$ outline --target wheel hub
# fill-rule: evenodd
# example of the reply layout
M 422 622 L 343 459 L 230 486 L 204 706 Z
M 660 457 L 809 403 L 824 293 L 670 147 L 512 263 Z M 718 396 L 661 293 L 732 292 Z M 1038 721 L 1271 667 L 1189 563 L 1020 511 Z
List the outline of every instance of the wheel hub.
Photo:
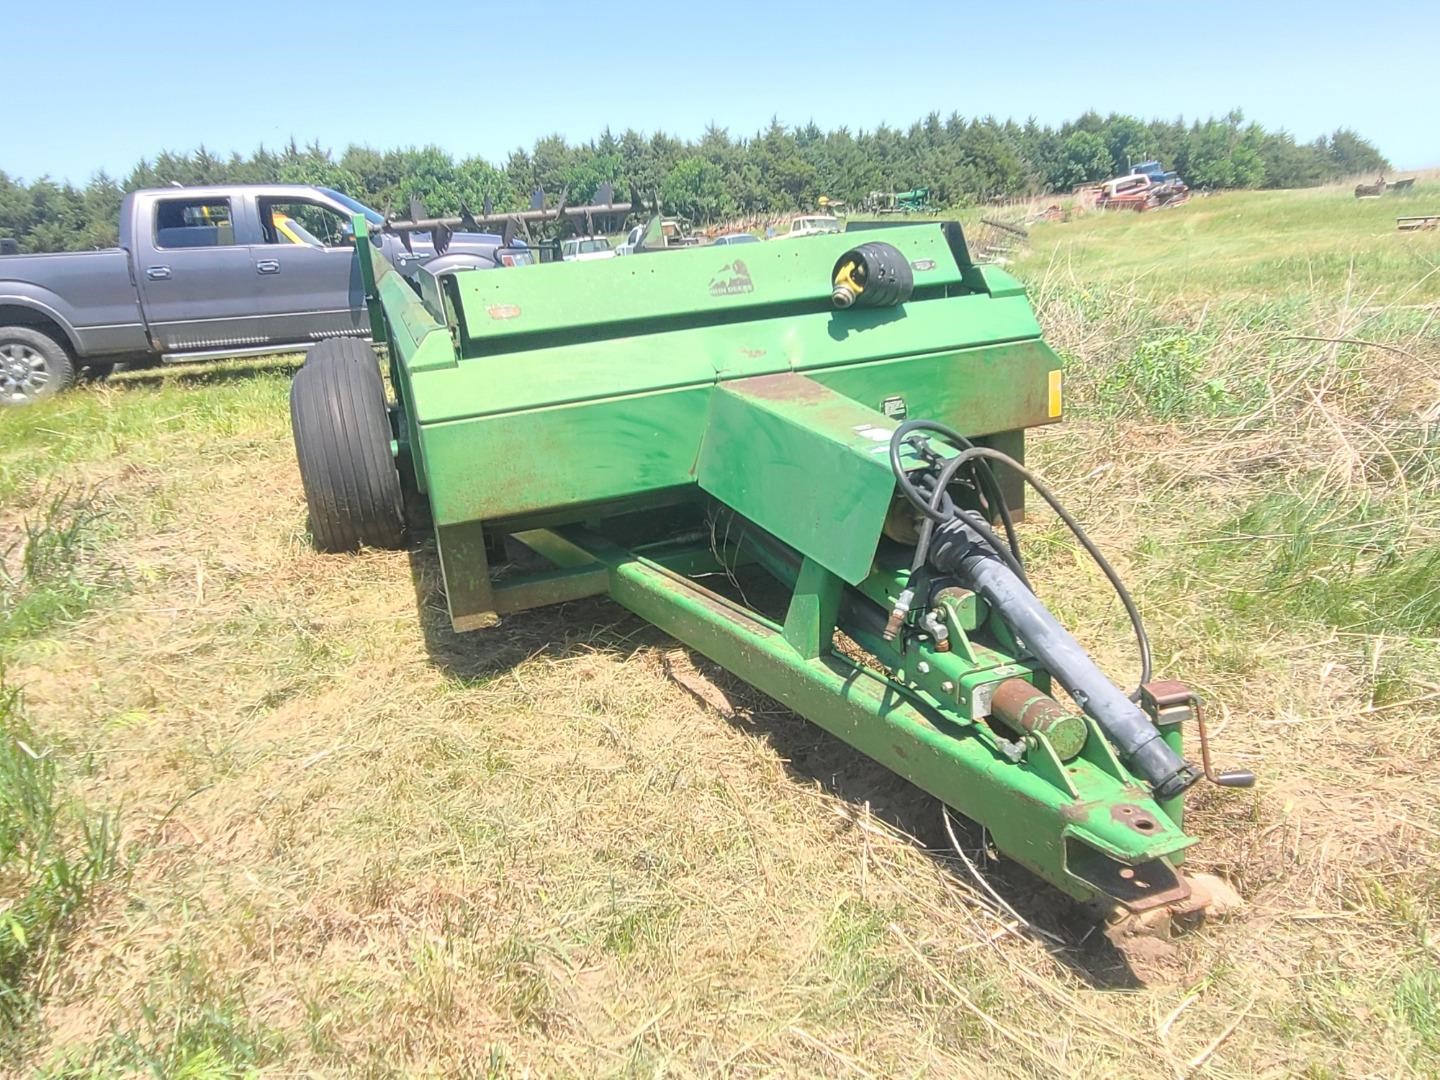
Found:
M 50 382 L 52 376 L 45 358 L 40 352 L 25 344 L 12 342 L 0 345 L 0 399 L 11 403 L 31 400 L 39 395 Z

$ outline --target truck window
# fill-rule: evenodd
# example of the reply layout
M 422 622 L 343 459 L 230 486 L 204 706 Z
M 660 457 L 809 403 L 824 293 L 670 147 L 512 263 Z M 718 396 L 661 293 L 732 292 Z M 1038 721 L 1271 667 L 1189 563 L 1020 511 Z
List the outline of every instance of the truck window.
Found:
M 262 199 L 259 203 L 262 234 L 267 244 L 298 244 L 316 247 L 342 247 L 350 243 L 349 233 L 344 227 L 348 222 L 347 218 L 332 208 L 308 201 L 292 199 Z
M 160 248 L 183 248 L 231 246 L 235 243 L 233 222 L 229 198 L 162 199 L 157 201 L 155 219 L 155 245 Z

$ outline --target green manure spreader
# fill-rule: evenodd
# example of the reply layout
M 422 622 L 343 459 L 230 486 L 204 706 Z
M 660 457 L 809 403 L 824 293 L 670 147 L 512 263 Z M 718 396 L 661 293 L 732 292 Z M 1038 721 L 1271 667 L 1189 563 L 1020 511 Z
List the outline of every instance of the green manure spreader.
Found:
M 454 628 L 481 631 L 522 610 L 603 593 L 986 828 L 1000 851 L 1106 917 L 1160 926 L 1203 910 L 1211 898 L 1176 868 L 1193 839 L 1183 831 L 1183 793 L 1201 777 L 1238 787 L 1254 778 L 1192 765 L 1182 753 L 1182 727 L 1204 728 L 1198 700 L 1182 683 L 1152 679 L 1143 624 L 1122 583 L 1055 496 L 1024 464 L 1024 431 L 1061 419 L 1061 371 L 1019 283 L 997 268 L 972 263 L 958 224 L 919 224 L 733 248 L 702 248 L 618 259 L 420 276 L 417 289 L 370 248 L 364 219 L 354 224 L 375 340 L 388 346 L 393 405 L 371 350 L 360 340 L 328 341 L 314 349 L 294 380 L 291 415 L 315 543 L 330 552 L 403 543 L 406 505 L 427 501 Z M 1051 504 L 1115 585 L 1136 629 L 1142 675 L 1131 692 L 1113 685 L 1030 589 L 1014 528 L 1027 489 Z

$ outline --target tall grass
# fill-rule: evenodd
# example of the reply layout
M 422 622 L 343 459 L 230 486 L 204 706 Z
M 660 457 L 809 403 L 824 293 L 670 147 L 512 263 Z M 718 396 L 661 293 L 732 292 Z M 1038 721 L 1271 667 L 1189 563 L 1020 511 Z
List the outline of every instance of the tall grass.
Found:
M 48 975 L 55 969 L 63 939 L 73 917 L 115 867 L 117 840 L 113 819 L 106 813 L 94 813 L 70 796 L 55 757 L 22 716 L 17 690 L 0 685 L 0 1033 L 0 1054 L 16 1051 L 21 1022 L 35 1006 Z
M 60 967 L 63 944 L 74 917 L 115 868 L 118 841 L 112 816 L 94 812 L 73 796 L 56 753 L 32 727 L 22 712 L 19 693 L 0 679 L 0 1059 L 24 1053 L 27 1018 L 43 999 L 49 980 Z M 84 614 L 102 592 L 113 587 L 115 575 L 98 557 L 98 544 L 105 527 L 103 513 L 93 492 L 67 487 L 42 495 L 33 509 L 15 524 L 12 539 L 0 549 L 0 662 L 24 643 Z
M 1237 615 L 1271 619 L 1283 612 L 1290 620 L 1369 634 L 1440 636 L 1440 326 L 1434 310 L 1392 303 L 1379 305 L 1281 298 L 1235 299 L 1195 304 L 1146 296 L 1133 285 L 1101 285 L 1084 289 L 1051 278 L 1035 290 L 1047 336 L 1065 357 L 1072 416 L 1126 427 L 1132 437 L 1112 448 L 1145 476 L 1138 498 L 1154 505 L 1158 534 L 1166 521 L 1188 521 L 1189 536 L 1166 536 L 1150 550 L 1171 552 L 1168 587 L 1218 597 Z
M 60 622 L 72 620 L 84 613 L 101 593 L 115 586 L 115 573 L 95 560 L 97 543 L 105 516 L 94 493 L 66 487 L 41 497 L 37 508 L 20 520 L 17 537 L 0 550 L 0 656 L 13 644 L 37 635 Z
M 1239 612 L 1282 609 L 1292 616 L 1344 630 L 1440 637 L 1440 547 L 1430 535 L 1417 544 L 1410 536 L 1412 522 L 1364 493 L 1348 501 L 1322 486 L 1317 490 L 1264 494 L 1218 534 L 1234 543 L 1208 545 L 1199 566 L 1217 574 L 1222 563 L 1240 561 L 1253 571 L 1254 589 L 1230 594 L 1232 606 Z

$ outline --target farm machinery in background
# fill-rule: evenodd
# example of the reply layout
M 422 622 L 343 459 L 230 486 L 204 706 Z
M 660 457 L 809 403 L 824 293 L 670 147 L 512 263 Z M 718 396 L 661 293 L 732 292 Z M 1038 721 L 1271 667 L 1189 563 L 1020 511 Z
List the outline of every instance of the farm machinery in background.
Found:
M 938 211 L 930 202 L 930 193 L 928 188 L 923 187 L 901 192 L 870 192 L 863 201 L 862 208 L 864 212 L 881 215 L 900 214 L 930 214 Z
M 1130 168 L 1129 175 L 1142 175 L 1148 177 L 1153 185 L 1158 186 L 1180 182 L 1178 172 L 1165 170 L 1162 164 L 1157 160 L 1152 159 L 1138 163 Z
M 702 243 L 702 235 L 693 231 L 692 224 L 686 219 L 678 217 L 658 217 L 643 219 L 629 230 L 624 241 L 615 249 L 615 253 L 621 256 L 633 254 L 640 246 L 647 246 L 652 250 L 669 250 L 698 246 Z
M 1097 186 L 1087 186 L 1086 192 L 1094 192 L 1094 205 L 1100 209 L 1132 210 L 1137 212 L 1182 204 L 1189 200 L 1189 188 L 1175 171 L 1165 171 L 1158 161 L 1150 160 L 1135 165 L 1127 175 L 1113 178 Z
M 1354 190 L 1355 199 L 1372 198 L 1378 198 L 1387 193 L 1401 195 L 1410 194 L 1414 188 L 1416 177 L 1412 176 L 1390 181 L 1382 173 L 1373 184 L 1358 183 Z
M 1001 851 L 1063 892 L 1126 925 L 1161 927 L 1211 906 L 1202 876 L 1183 875 L 1185 791 L 1204 777 L 1222 786 L 1249 786 L 1254 777 L 1212 769 L 1200 697 L 1181 683 L 1155 675 L 1142 615 L 1118 575 L 1050 487 L 1025 462 L 1025 430 L 1061 420 L 1062 372 L 1018 280 L 973 260 L 958 222 L 914 224 L 746 247 L 743 258 L 709 247 L 615 260 L 404 278 L 370 250 L 367 221 L 353 222 L 375 341 L 386 344 L 393 406 L 374 355 L 357 339 L 319 343 L 292 382 L 292 424 L 314 541 L 326 551 L 405 544 L 408 505 L 428 505 L 423 527 L 436 544 L 448 613 L 455 630 L 486 632 L 524 610 L 604 594 L 978 823 Z M 1034 592 L 1015 526 L 1029 486 L 1056 513 L 1116 591 L 1136 635 L 1138 677 L 1127 691 L 1107 678 Z M 1198 732 L 1204 766 L 1186 759 L 1182 732 Z
M 393 235 L 408 253 L 416 240 L 421 240 L 438 255 L 444 255 L 457 234 L 498 230 L 501 265 L 524 265 L 536 261 L 562 261 L 561 242 L 566 236 L 593 237 L 618 231 L 632 213 L 643 215 L 647 206 L 636 193 L 629 202 L 616 202 L 613 184 L 601 183 L 591 203 L 570 206 L 567 188 L 562 190 L 555 205 L 549 205 L 545 192 L 538 188 L 531 193 L 529 209 L 518 211 L 495 211 L 491 197 L 487 196 L 478 215 L 462 203 L 458 216 L 432 217 L 418 198 L 411 197 L 408 219 L 386 209 L 382 222 L 368 226 L 373 236 Z

